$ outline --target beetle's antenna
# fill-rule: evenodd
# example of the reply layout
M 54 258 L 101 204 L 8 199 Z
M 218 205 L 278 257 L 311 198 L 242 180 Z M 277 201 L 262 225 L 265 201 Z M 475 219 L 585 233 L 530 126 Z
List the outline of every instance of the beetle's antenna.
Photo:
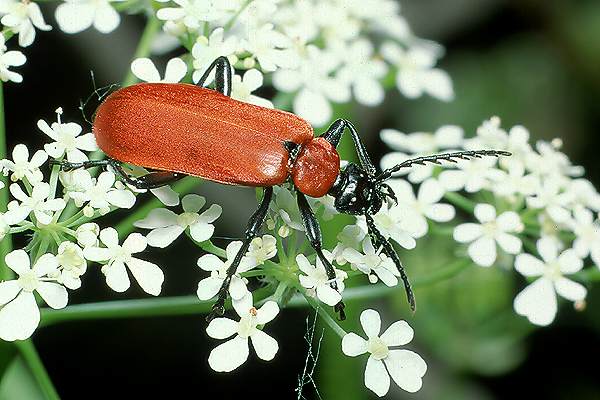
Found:
M 416 308 L 415 300 L 411 285 L 405 270 L 397 254 L 390 243 L 381 233 L 376 226 L 372 216 L 368 214 L 365 215 L 369 234 L 375 248 L 382 248 L 382 251 L 389 257 L 390 257 L 396 266 L 400 274 L 401 279 L 403 282 L 407 298 L 407 300 L 412 311 L 415 312 Z
M 435 155 L 425 156 L 407 160 L 391 168 L 388 168 L 375 178 L 376 183 L 380 183 L 392 177 L 393 173 L 397 172 L 401 169 L 410 167 L 415 164 L 420 165 L 424 165 L 427 163 L 441 164 L 440 161 L 447 161 L 456 163 L 458 159 L 468 160 L 472 158 L 481 158 L 484 156 L 491 156 L 495 157 L 504 156 L 509 156 L 513 155 L 509 151 L 487 150 L 477 150 L 473 151 L 462 151 Z
M 85 109 L 95 95 L 99 103 L 101 101 L 113 90 L 114 87 L 118 87 L 121 85 L 115 84 L 111 84 L 98 88 L 96 85 L 95 76 L 93 71 L 90 71 L 90 76 L 92 83 L 93 88 L 93 92 L 87 97 L 85 101 L 80 100 L 80 104 L 79 108 L 82 114 L 83 118 L 88 124 L 93 125 L 94 114 L 92 114 L 92 120 L 90 121 L 85 113 Z

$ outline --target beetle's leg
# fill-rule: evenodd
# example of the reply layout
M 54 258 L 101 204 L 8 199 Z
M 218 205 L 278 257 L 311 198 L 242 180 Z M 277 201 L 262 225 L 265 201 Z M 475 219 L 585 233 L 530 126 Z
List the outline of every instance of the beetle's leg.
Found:
M 96 167 L 105 167 L 110 164 L 112 160 L 108 159 L 98 160 L 90 160 L 82 162 L 71 162 L 64 160 L 59 160 L 51 159 L 49 162 L 50 165 L 60 165 L 62 170 L 67 172 L 82 168 L 84 169 Z
M 215 69 L 215 82 L 217 91 L 227 96 L 231 97 L 232 83 L 232 67 L 227 57 L 220 56 L 209 66 L 200 79 L 197 84 L 202 87 L 206 87 L 206 82 L 211 72 Z
M 149 190 L 164 186 L 180 179 L 184 177 L 184 174 L 168 171 L 154 171 L 138 177 L 128 174 L 123 168 L 120 162 L 113 160 L 109 160 L 109 164 L 117 176 L 119 177 L 128 184 L 138 189 L 145 189 Z
M 322 237 L 320 227 L 316 218 L 305 196 L 301 192 L 297 192 L 297 202 L 300 210 L 303 223 L 308 238 L 311 245 L 316 252 L 324 267 L 328 277 L 331 282 L 330 286 L 338 292 L 338 286 L 336 280 L 336 275 L 334 267 L 324 255 L 322 251 Z M 341 300 L 334 308 L 339 315 L 339 320 L 345 320 L 344 304 Z
M 371 176 L 375 175 L 376 169 L 372 162 L 360 137 L 354 126 L 350 121 L 343 119 L 336 119 L 328 129 L 322 136 L 335 147 L 338 145 L 342 135 L 346 128 L 349 130 L 353 142 L 362 167 Z
M 218 298 L 216 302 L 212 307 L 212 311 L 205 319 L 210 322 L 215 317 L 223 315 L 225 311 L 224 307 L 232 277 L 234 276 L 241 261 L 245 255 L 253 239 L 260 234 L 260 230 L 266 218 L 270 202 L 271 202 L 273 191 L 273 187 L 265 187 L 264 194 L 261 203 L 249 220 L 247 226 L 245 233 L 245 239 L 241 247 L 235 256 L 233 261 L 226 271 L 226 276 L 218 293 Z
M 414 296 L 411 285 L 405 270 L 397 254 L 388 240 L 379 232 L 371 215 L 367 214 L 365 216 L 369 235 L 373 244 L 376 249 L 381 248 L 384 253 L 385 254 L 392 259 L 398 270 L 401 278 L 403 282 L 408 302 L 412 311 L 416 311 L 416 305 Z

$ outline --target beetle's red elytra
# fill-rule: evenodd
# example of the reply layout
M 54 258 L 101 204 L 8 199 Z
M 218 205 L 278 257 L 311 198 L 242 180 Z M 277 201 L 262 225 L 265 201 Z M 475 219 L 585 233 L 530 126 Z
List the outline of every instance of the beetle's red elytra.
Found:
M 178 84 L 144 83 L 123 88 L 112 93 L 98 108 L 93 125 L 93 130 L 98 145 L 102 151 L 112 158 L 142 167 L 191 175 L 222 183 L 249 186 L 271 186 L 283 184 L 291 173 L 288 150 L 284 147 L 285 141 L 303 145 L 314 139 L 313 129 L 307 122 L 293 114 L 238 101 L 213 90 L 190 84 Z
M 254 238 L 258 236 L 267 216 L 274 186 L 292 181 L 306 235 L 327 273 L 332 288 L 338 290 L 335 269 L 323 253 L 320 226 L 305 196 L 319 197 L 329 194 L 333 196 L 335 209 L 341 213 L 364 216 L 371 242 L 376 249 L 393 260 L 401 277 L 411 309 L 415 311 L 415 300 L 406 272 L 391 243 L 376 227 L 373 215 L 378 212 L 386 201 L 397 201 L 394 191 L 385 183 L 395 172 L 413 165 L 485 156 L 511 155 L 507 152 L 491 150 L 463 151 L 409 159 L 378 174 L 354 126 L 348 120 L 338 119 L 320 136 L 315 139 L 311 125 L 294 114 L 241 102 L 231 98 L 232 69 L 226 57 L 219 57 L 209 67 L 196 85 L 185 84 L 147 83 L 130 86 L 113 92 L 98 108 L 92 128 L 98 145 L 110 158 L 76 163 L 57 161 L 66 170 L 99 166 L 110 167 L 125 182 L 140 189 L 149 189 L 163 186 L 188 174 L 225 184 L 264 187 L 264 195 L 257 209 L 249 219 L 243 243 L 227 270 L 209 319 L 223 314 L 231 280 Z M 340 158 L 336 149 L 342 134 L 347 131 L 351 134 L 359 163 L 350 163 L 340 170 Z M 122 162 L 154 170 L 138 178 L 129 174 L 122 167 Z M 215 91 L 203 86 L 215 71 Z M 344 304 L 341 300 L 335 307 L 341 319 L 345 319 Z

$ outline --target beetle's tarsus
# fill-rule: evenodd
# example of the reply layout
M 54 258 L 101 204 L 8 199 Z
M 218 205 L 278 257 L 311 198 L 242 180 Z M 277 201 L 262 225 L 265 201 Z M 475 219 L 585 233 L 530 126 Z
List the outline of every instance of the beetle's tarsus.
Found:
M 344 321 L 346 319 L 346 315 L 344 309 L 345 309 L 345 305 L 342 300 L 341 302 L 337 303 L 334 307 L 334 311 L 339 314 L 338 318 L 340 321 Z

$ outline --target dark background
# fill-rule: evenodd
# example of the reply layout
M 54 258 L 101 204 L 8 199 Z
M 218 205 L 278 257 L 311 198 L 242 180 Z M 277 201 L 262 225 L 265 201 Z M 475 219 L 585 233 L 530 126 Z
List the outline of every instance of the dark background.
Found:
M 353 107 L 351 119 L 357 121 L 375 159 L 388 151 L 376 138 L 380 128 L 393 127 L 406 132 L 434 130 L 446 122 L 461 125 L 471 135 L 482 120 L 498 114 L 506 127 L 524 123 L 536 138 L 563 137 L 565 153 L 586 169 L 588 177 L 599 187 L 600 163 L 598 158 L 600 117 L 600 3 L 596 1 L 411 0 L 402 2 L 403 12 L 418 35 L 443 43 L 448 53 L 440 64 L 454 79 L 457 100 L 449 105 L 426 97 L 412 102 L 391 91 L 383 105 L 374 109 Z M 298 377 L 304 366 L 306 354 L 305 332 L 308 309 L 283 310 L 282 315 L 266 329 L 280 342 L 280 352 L 272 363 L 262 363 L 252 356 L 237 372 L 220 376 L 208 370 L 207 356 L 217 342 L 206 337 L 203 316 L 76 322 L 40 329 L 33 338 L 56 388 L 64 399 L 101 398 L 233 398 L 241 396 L 276 398 L 295 398 Z M 483 369 L 486 358 L 462 362 L 479 343 L 468 341 L 470 325 L 451 328 L 454 309 L 441 307 L 435 325 L 425 320 L 426 306 L 414 317 L 407 315 L 404 304 L 382 308 L 397 311 L 417 326 L 417 339 L 413 344 L 429 363 L 423 391 L 415 396 L 391 390 L 388 398 L 499 399 L 530 396 L 551 399 L 600 399 L 596 362 L 600 357 L 598 294 L 591 291 L 586 313 L 576 313 L 565 304 L 552 327 L 530 331 L 521 319 L 506 327 L 517 340 L 500 353 L 485 353 L 500 357 L 511 353 L 511 359 L 496 368 Z M 116 32 L 106 36 L 91 30 L 71 37 L 54 28 L 51 32 L 39 32 L 34 45 L 24 50 L 29 62 L 19 70 L 24 76 L 23 84 L 5 84 L 6 114 L 9 144 L 25 143 L 32 148 L 40 147 L 46 138 L 36 127 L 37 119 L 54 120 L 56 107 L 64 107 L 63 120 L 84 122 L 77 106 L 92 92 L 91 67 L 98 86 L 119 82 L 126 72 L 144 22 L 136 16 L 126 16 Z M 152 249 L 145 257 L 164 267 L 166 277 L 162 295 L 194 294 L 201 275 L 195 264 L 200 251 L 189 242 L 181 240 L 167 250 Z M 326 336 L 324 344 L 333 348 L 322 353 L 318 387 L 323 398 L 373 398 L 366 390 L 348 391 L 361 386 L 365 359 L 351 360 L 353 367 L 338 366 L 340 341 Z M 254 204 L 254 192 L 204 183 L 198 192 L 223 206 L 224 214 L 216 233 L 221 236 L 239 236 Z M 91 267 L 80 291 L 70 292 L 70 303 L 146 297 L 135 285 L 125 295 L 108 290 L 98 269 Z M 470 299 L 462 311 L 478 308 L 477 281 L 470 281 L 459 289 Z M 511 284 L 503 301 L 508 304 L 522 283 Z M 43 8 L 46 21 L 56 26 L 51 5 Z M 316 398 L 315 390 L 306 386 L 304 394 L 309 398 Z M 125 215 L 116 213 L 114 221 Z M 398 319 L 395 314 L 385 320 Z

